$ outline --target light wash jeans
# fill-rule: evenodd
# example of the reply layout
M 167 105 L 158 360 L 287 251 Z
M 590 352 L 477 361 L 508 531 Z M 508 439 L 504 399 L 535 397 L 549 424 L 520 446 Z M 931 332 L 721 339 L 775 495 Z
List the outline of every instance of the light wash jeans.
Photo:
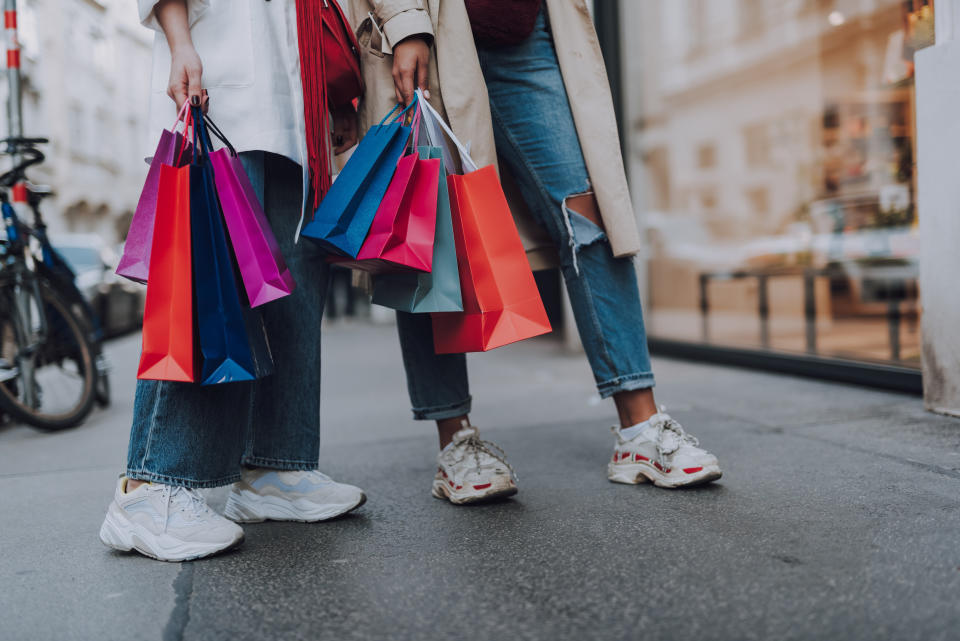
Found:
M 194 488 L 221 486 L 238 480 L 243 465 L 284 470 L 309 470 L 317 468 L 319 452 L 320 388 L 320 332 L 322 312 L 329 282 L 329 269 L 322 250 L 314 243 L 292 243 L 300 214 L 302 174 L 299 165 L 279 155 L 257 151 L 241 153 L 241 160 L 257 192 L 297 286 L 292 294 L 261 307 L 275 363 L 275 374 L 256 381 L 204 386 L 197 384 L 140 380 L 137 384 L 126 474 L 131 478 Z
M 592 191 L 556 56 L 546 10 L 542 9 L 531 37 L 516 46 L 479 49 L 478 53 L 489 95 L 496 146 L 501 161 L 516 180 L 528 206 L 559 249 L 562 270 L 579 333 L 602 398 L 623 391 L 654 387 L 635 269 L 631 258 L 614 258 L 603 230 L 565 205 L 568 197 Z M 398 328 L 414 418 L 437 420 L 469 413 L 471 405 L 465 355 L 435 355 L 429 315 L 397 312 Z

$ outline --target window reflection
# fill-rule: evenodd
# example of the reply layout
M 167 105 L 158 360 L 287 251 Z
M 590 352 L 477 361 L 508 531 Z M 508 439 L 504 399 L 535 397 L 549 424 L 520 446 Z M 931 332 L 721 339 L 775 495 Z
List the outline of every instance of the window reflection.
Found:
M 658 0 L 640 3 L 643 37 L 629 40 L 627 53 L 642 60 L 641 97 L 631 106 L 633 160 L 641 166 L 645 232 L 649 248 L 648 325 L 653 336 L 879 361 L 919 367 L 915 144 L 913 54 L 933 42 L 933 1 L 927 0 Z

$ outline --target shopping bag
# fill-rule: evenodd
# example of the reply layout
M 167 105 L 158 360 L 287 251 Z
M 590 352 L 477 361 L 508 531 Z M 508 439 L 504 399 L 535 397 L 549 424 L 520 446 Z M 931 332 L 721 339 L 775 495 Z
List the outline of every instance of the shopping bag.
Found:
M 262 206 L 234 148 L 211 120 L 205 116 L 205 125 L 225 143 L 226 147 L 210 153 L 210 157 L 217 193 L 229 235 L 230 242 L 250 305 L 255 307 L 290 294 L 295 289 L 295 282 L 286 264 Z
M 419 137 L 421 110 L 417 107 L 412 126 L 412 153 L 401 158 L 393 178 L 378 209 L 368 236 L 357 256 L 357 268 L 380 272 L 410 269 L 429 272 L 432 268 L 433 248 L 436 225 L 438 186 L 441 162 L 438 158 L 430 158 L 428 150 L 425 155 L 417 153 L 415 146 Z
M 550 332 L 551 328 L 521 241 L 495 169 L 492 165 L 478 169 L 466 149 L 438 114 L 421 95 L 423 117 L 431 119 L 445 131 L 459 150 L 464 174 L 447 176 L 464 312 L 432 313 L 435 352 L 440 353 L 486 351 L 513 342 Z
M 210 157 L 211 145 L 200 108 L 192 107 L 194 123 L 194 161 L 189 165 L 190 187 L 190 210 L 193 254 L 193 280 L 195 293 L 197 333 L 201 356 L 200 379 L 204 385 L 250 380 L 266 374 L 263 362 L 259 371 L 254 352 L 270 352 L 265 346 L 251 347 L 252 342 L 266 340 L 265 334 L 257 329 L 251 316 L 244 313 L 217 195 Z
M 142 329 L 142 349 L 137 378 L 187 382 L 195 381 L 194 311 L 193 307 L 192 250 L 190 216 L 190 166 L 178 167 L 163 164 L 159 170 L 156 213 L 153 227 L 149 279 L 146 295 Z
M 151 161 L 145 182 L 124 243 L 123 253 L 116 269 L 117 274 L 138 282 L 146 282 L 148 278 L 155 218 L 158 202 L 160 172 L 163 165 L 178 167 L 188 163 L 192 154 L 192 146 L 177 129 L 180 122 L 185 121 L 188 102 L 185 102 L 171 130 L 163 130 L 155 152 Z
M 312 220 L 302 228 L 301 234 L 316 241 L 333 253 L 355 258 L 368 234 L 377 210 L 391 180 L 398 161 L 406 148 L 411 128 L 402 124 L 403 115 L 415 104 L 412 100 L 410 105 L 389 123 L 384 124 L 397 110 L 399 105 L 377 125 L 372 127 L 361 140 L 348 161 L 320 203 Z
M 372 303 L 402 311 L 414 313 L 463 311 L 460 289 L 460 278 L 458 268 L 448 191 L 445 173 L 441 167 L 438 184 L 437 203 L 434 243 L 432 250 L 432 270 L 427 272 L 392 273 L 374 276 Z M 442 150 L 438 146 L 422 146 L 418 148 L 421 158 L 442 159 Z

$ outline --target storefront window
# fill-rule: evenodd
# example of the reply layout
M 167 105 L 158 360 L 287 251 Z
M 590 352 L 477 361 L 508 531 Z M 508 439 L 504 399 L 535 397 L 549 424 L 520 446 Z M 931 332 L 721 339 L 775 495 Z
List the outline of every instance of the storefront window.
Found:
M 643 36 L 626 40 L 624 54 L 638 60 L 639 88 L 628 102 L 631 176 L 642 207 L 648 251 L 648 326 L 653 337 L 822 355 L 918 367 L 920 357 L 913 52 L 932 44 L 934 0 L 656 0 L 634 5 Z

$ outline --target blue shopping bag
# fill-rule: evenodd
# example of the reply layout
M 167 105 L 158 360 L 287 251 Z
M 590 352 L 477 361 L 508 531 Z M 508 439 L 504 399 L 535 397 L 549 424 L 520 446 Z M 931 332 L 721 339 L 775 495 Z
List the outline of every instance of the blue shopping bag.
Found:
M 442 171 L 439 183 L 437 212 L 431 272 L 391 273 L 373 276 L 373 303 L 401 311 L 416 313 L 463 311 L 459 275 L 446 173 Z M 442 148 L 433 146 L 420 146 L 417 151 L 422 159 L 443 158 Z
M 209 157 L 211 146 L 203 117 L 198 108 L 193 108 L 195 154 L 190 166 L 190 212 L 196 328 L 201 357 L 200 382 L 205 385 L 256 379 L 272 372 L 272 362 L 262 322 L 256 310 L 245 309 L 237 283 L 235 267 L 227 241 L 224 223 L 215 186 L 213 170 Z
M 389 123 L 384 124 L 399 108 L 399 104 L 378 125 L 371 127 L 363 138 L 319 205 L 312 220 L 303 227 L 300 234 L 318 242 L 331 252 L 355 258 L 368 234 L 377 210 L 391 180 L 397 164 L 406 147 L 412 129 L 402 124 L 403 117 L 416 101 L 412 102 Z

